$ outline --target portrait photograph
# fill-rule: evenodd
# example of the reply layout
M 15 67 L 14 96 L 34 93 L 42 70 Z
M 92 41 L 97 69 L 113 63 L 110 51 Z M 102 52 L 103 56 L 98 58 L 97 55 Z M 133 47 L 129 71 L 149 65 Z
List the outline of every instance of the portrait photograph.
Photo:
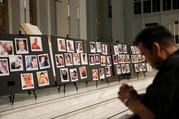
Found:
M 131 55 L 131 59 L 132 63 L 136 63 L 135 59 L 135 55 Z
M 131 62 L 130 59 L 130 55 L 128 53 L 126 56 L 126 63 L 130 63 Z
M 118 55 L 113 55 L 113 63 L 114 65 L 118 64 Z
M 142 55 L 140 54 L 138 54 L 138 58 L 139 62 L 143 62 L 142 59 Z
M 68 68 L 61 68 L 60 71 L 61 82 L 69 82 L 70 81 L 69 77 Z
M 121 65 L 116 65 L 116 68 L 117 74 L 121 74 Z
M 98 69 L 92 69 L 92 76 L 93 80 L 98 80 Z
M 132 54 L 136 54 L 135 51 L 135 46 L 130 46 L 131 52 Z
M 135 45 L 135 50 L 136 54 L 139 54 L 140 52 L 139 48 L 136 46 Z
M 112 66 L 111 57 L 112 56 L 107 56 L 107 66 Z
M 80 62 L 80 57 L 79 53 L 73 53 L 73 59 L 74 65 L 82 65 L 80 64 L 81 60 Z
M 118 46 L 117 45 L 113 46 L 114 48 L 114 54 L 117 55 L 118 53 Z
M 142 62 L 145 62 L 145 55 L 142 55 Z
M 71 79 L 72 82 L 77 81 L 78 81 L 78 73 L 76 68 L 72 69 L 70 69 L 70 73 Z
M 88 62 L 87 53 L 81 53 L 81 64 L 84 65 L 88 65 Z
M 103 44 L 102 45 L 102 54 L 107 55 L 107 45 Z
M 96 42 L 96 52 L 101 53 L 102 52 L 101 43 L 102 42 Z
M 92 53 L 96 53 L 96 46 L 95 42 L 90 42 L 90 52 Z
M 100 68 L 99 71 L 99 75 L 100 79 L 105 79 L 105 73 L 104 68 Z
M 26 55 L 25 57 L 26 65 L 26 69 L 27 71 L 34 70 L 38 70 L 38 65 L 37 56 L 35 55 Z
M 123 54 L 122 56 L 121 54 L 122 58 L 121 63 L 126 63 L 126 55 Z
M 7 59 L 0 59 L 0 76 L 9 76 L 9 72 L 8 61 Z
M 105 67 L 105 69 L 106 77 L 110 77 L 111 75 L 111 70 L 110 66 L 109 66 Z
M 39 71 L 38 73 L 37 71 L 37 75 L 38 85 L 39 87 L 46 86 L 50 85 L 49 84 L 49 80 L 48 73 L 47 71 Z
M 118 44 L 118 53 L 123 53 L 123 50 L 122 47 L 123 49 L 122 44 Z
M 98 65 L 100 64 L 100 55 L 99 54 L 95 54 L 95 64 Z
M 10 55 L 14 55 L 13 44 L 13 42 L 12 41 L 0 40 L 0 57 L 8 57 Z
M 139 65 L 139 71 L 142 72 L 143 71 L 142 64 L 142 63 L 137 64 Z
M 145 71 L 143 72 L 147 71 L 147 68 L 145 63 L 142 63 L 142 71 Z
M 130 66 L 131 65 L 127 64 L 125 66 L 126 73 L 130 73 Z
M 123 63 L 123 58 L 122 60 L 123 56 L 122 58 L 123 55 L 122 54 L 118 54 L 118 61 L 119 63 Z
M 135 72 L 139 72 L 139 64 L 134 64 L 135 70 Z
M 101 66 L 106 66 L 106 56 L 101 56 Z
M 25 74 L 21 74 L 21 82 L 22 90 L 33 89 L 34 89 L 34 83 L 33 74 L 31 73 L 23 73 Z
M 123 49 L 123 53 L 127 53 L 127 45 L 125 44 L 122 45 Z
M 126 68 L 125 64 L 121 64 L 121 67 L 122 73 L 126 73 Z
M 12 72 L 19 71 L 23 71 L 23 62 L 22 55 L 11 55 L 10 57 L 9 55 L 9 60 L 10 64 L 9 62 L 10 66 L 10 71 Z
M 38 57 L 39 65 L 40 69 L 50 68 L 50 62 L 48 54 L 40 54 L 42 55 L 38 55 Z
M 95 55 L 93 54 L 89 54 L 89 65 L 95 65 Z
M 16 53 L 19 54 L 28 54 L 29 52 L 27 40 L 27 38 L 15 38 L 15 39 Z
M 66 48 L 65 39 L 59 38 L 57 38 L 57 41 L 58 51 L 62 52 L 66 52 Z
M 86 67 L 84 65 L 83 67 L 79 67 L 80 74 L 80 78 L 83 79 L 87 78 L 87 74 Z
M 63 54 L 56 54 L 55 57 L 57 69 L 58 68 L 66 66 L 64 64 L 64 58 Z
M 139 56 L 137 55 L 135 55 L 135 63 L 139 63 Z
M 42 42 L 41 37 L 30 37 L 31 49 L 33 51 L 43 51 L 42 44 Z
M 83 52 L 83 48 L 82 41 L 75 41 L 76 49 L 77 54 L 78 53 L 82 53 Z
M 66 66 L 73 66 L 73 64 L 72 53 L 66 53 L 64 54 Z
M 67 52 L 74 52 L 74 44 L 73 40 L 66 40 L 67 50 Z

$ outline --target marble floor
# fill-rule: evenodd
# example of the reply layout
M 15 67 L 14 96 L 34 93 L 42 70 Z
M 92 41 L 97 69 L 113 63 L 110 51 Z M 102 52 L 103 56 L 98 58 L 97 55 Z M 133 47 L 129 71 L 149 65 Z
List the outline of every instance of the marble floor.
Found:
M 13 105 L 3 100 L 7 98 L 7 96 L 2 97 L 0 100 L 0 119 L 118 119 L 124 115 L 125 114 L 131 114 L 130 110 L 117 99 L 117 93 L 121 84 L 124 83 L 128 83 L 129 85 L 133 85 L 136 90 L 140 93 L 146 92 L 145 91 L 147 86 L 151 84 L 153 79 L 153 75 L 151 76 L 147 76 L 146 80 L 145 78 L 141 76 L 138 80 L 134 79 L 130 79 L 130 81 L 126 80 L 123 80 L 119 82 L 118 81 L 111 83 L 108 86 L 106 83 L 101 85 L 97 88 L 93 85 L 88 87 L 88 89 L 84 88 L 82 88 L 77 92 L 73 89 L 69 91 L 64 95 L 63 93 L 59 93 L 53 88 L 46 89 L 47 91 L 48 92 L 43 91 L 38 95 L 40 95 L 38 99 L 34 100 L 32 95 L 26 97 L 26 94 L 18 94 L 16 95 L 17 99 L 15 101 L 14 105 Z M 23 99 L 19 98 L 23 96 Z M 56 93 L 53 92 L 56 91 Z

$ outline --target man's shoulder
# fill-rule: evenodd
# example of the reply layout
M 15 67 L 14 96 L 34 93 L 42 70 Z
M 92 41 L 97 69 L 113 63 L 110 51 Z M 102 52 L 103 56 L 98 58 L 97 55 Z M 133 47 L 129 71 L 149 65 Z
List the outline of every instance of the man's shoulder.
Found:
M 174 65 L 174 67 L 178 67 L 179 69 L 179 54 L 175 54 L 175 55 L 170 56 L 169 61 L 168 59 L 167 65 L 169 65 L 173 67 Z

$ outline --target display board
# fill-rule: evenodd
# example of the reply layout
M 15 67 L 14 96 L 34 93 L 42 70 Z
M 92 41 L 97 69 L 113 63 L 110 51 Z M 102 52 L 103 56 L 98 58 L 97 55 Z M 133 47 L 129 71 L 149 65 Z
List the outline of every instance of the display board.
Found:
M 113 67 L 115 75 L 117 75 L 130 74 L 131 72 L 131 61 L 128 49 L 128 46 L 126 44 L 118 43 L 115 43 L 111 44 L 111 45 L 113 53 L 112 60 L 113 58 Z
M 131 60 L 134 68 L 134 72 L 138 73 L 141 72 L 146 72 L 147 70 L 146 64 L 145 61 L 145 56 L 141 54 L 141 53 L 138 47 L 136 46 L 130 46 L 131 56 Z
M 1 79 L 0 88 L 0 95 L 2 95 L 19 92 L 24 90 L 28 90 L 46 87 L 47 86 L 54 85 L 54 79 L 51 62 L 49 49 L 48 36 L 43 35 L 39 36 L 29 36 L 23 35 L 25 36 L 13 35 L 9 35 L 5 36 L 1 36 L 0 39 L 0 81 Z

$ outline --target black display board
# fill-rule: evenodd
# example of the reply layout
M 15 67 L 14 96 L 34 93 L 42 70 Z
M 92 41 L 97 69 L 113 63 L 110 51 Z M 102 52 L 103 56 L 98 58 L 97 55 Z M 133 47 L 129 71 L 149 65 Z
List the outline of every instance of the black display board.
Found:
M 48 86 L 54 85 L 54 78 L 53 74 L 51 61 L 49 47 L 48 36 L 44 35 L 33 36 L 21 35 L 2 35 L 4 36 L 0 36 L 0 43 L 6 43 L 6 45 L 2 44 L 0 44 L 0 51 L 3 55 L 0 56 L 0 60 L 1 62 L 4 58 L 5 59 L 8 61 L 8 65 L 9 75 L 6 76 L 0 75 L 0 82 L 1 80 L 0 87 L 0 96 L 3 95 L 20 92 L 20 91 L 25 90 L 29 90 L 33 89 L 42 88 Z M 10 58 L 12 59 L 13 56 L 17 56 L 16 55 L 20 56 L 22 58 L 23 66 L 23 70 L 22 70 L 13 71 L 13 64 L 11 59 L 11 65 L 10 63 Z M 25 85 L 23 88 L 22 84 L 23 80 L 21 82 L 21 77 L 22 77 L 26 74 L 30 74 L 29 73 L 33 75 L 33 82 L 34 80 L 33 88 L 27 88 Z M 29 63 L 26 64 L 28 58 L 27 57 L 29 56 L 36 56 L 37 63 L 36 67 L 37 66 L 36 70 L 27 70 L 27 64 Z M 10 41 L 12 43 L 11 47 L 13 50 L 12 56 L 5 56 L 2 52 Z M 41 57 L 43 57 L 42 55 L 48 56 L 48 60 L 46 58 L 44 59 L 48 61 L 48 66 L 46 67 L 40 66 L 38 55 Z M 20 45 L 18 48 L 18 44 L 20 40 L 24 40 L 25 46 L 25 52 L 22 52 L 18 49 L 20 49 Z M 45 78 L 46 84 L 43 82 L 39 83 L 43 80 L 39 80 L 42 79 L 40 77 L 38 81 L 37 75 L 40 75 L 41 72 L 45 72 Z M 37 49 L 35 49 L 35 44 L 32 49 L 32 46 L 34 38 L 37 38 L 37 40 L 40 46 L 40 51 L 37 46 Z M 25 74 L 24 75 L 21 76 L 21 74 Z M 48 77 L 47 79 L 47 75 L 48 73 Z M 39 72 L 38 74 L 36 73 Z

